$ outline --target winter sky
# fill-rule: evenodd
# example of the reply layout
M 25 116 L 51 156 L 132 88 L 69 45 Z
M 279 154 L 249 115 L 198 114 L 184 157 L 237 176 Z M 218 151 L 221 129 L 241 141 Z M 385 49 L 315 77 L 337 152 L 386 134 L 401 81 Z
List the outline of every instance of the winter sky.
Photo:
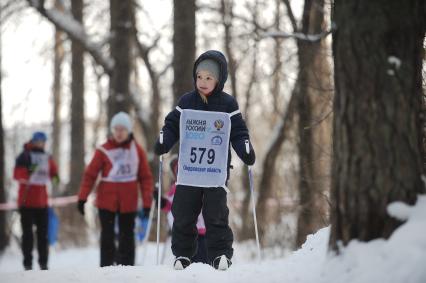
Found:
M 20 124 L 30 125 L 44 123 L 50 123 L 52 119 L 52 100 L 53 62 L 54 26 L 37 14 L 35 10 L 28 8 L 25 11 L 5 22 L 2 28 L 2 61 L 3 79 L 2 83 L 3 99 L 3 120 L 6 128 L 10 128 Z M 151 13 L 151 24 L 162 28 L 171 18 L 172 13 L 171 6 L 171 1 L 160 0 L 158 1 L 148 1 L 144 3 L 145 9 Z M 89 83 L 86 87 L 86 115 L 90 117 L 96 114 L 97 100 L 94 87 L 90 88 Z M 69 101 L 64 99 L 69 99 L 68 95 L 65 95 L 62 104 L 61 118 L 67 119 Z M 63 79 L 63 91 L 69 93 L 69 76 L 65 75 Z M 67 66 L 64 66 L 64 74 L 68 73 Z M 161 17 L 155 16 L 161 13 Z

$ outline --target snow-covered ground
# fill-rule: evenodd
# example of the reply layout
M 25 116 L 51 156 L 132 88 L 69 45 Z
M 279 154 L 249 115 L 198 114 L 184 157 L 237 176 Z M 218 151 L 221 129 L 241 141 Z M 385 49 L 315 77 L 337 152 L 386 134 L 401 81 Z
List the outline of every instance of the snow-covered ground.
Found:
M 188 283 L 192 282 L 215 283 L 256 282 L 343 283 L 364 283 L 368 282 L 405 283 L 426 283 L 426 196 L 422 196 L 415 207 L 409 207 L 400 203 L 393 204 L 389 208 L 389 213 L 394 216 L 408 221 L 397 230 L 389 240 L 377 240 L 366 243 L 352 241 L 340 256 L 333 256 L 327 253 L 327 247 L 329 232 L 329 228 L 325 228 L 310 236 L 301 249 L 283 258 L 263 260 L 261 263 L 248 259 L 250 252 L 243 246 L 236 245 L 234 265 L 226 272 L 213 270 L 210 266 L 201 264 L 194 264 L 183 271 L 174 271 L 171 266 L 171 255 L 167 256 L 165 265 L 155 266 L 154 262 L 155 246 L 149 245 L 147 252 L 147 260 L 141 263 L 144 247 L 138 249 L 138 266 L 132 267 L 120 267 L 97 268 L 98 260 L 98 252 L 97 248 L 63 251 L 52 251 L 50 266 L 51 271 L 34 271 L 26 272 L 20 271 L 20 258 L 16 251 L 9 251 L 0 261 L 0 274 L 1 282 L 29 282 L 33 283 L 84 282 L 124 282 L 128 283 L 137 282 L 183 282 Z

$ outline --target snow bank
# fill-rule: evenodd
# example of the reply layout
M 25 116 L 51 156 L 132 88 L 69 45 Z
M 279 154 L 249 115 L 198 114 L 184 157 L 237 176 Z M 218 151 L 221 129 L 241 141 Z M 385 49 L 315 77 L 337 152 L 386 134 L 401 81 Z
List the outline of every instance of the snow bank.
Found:
M 426 196 L 420 196 L 416 205 L 412 207 L 399 202 L 389 205 L 388 209 L 388 213 L 399 220 L 409 220 L 393 233 L 388 241 L 381 239 L 372 241 L 368 243 L 362 243 L 358 241 L 352 241 L 345 250 L 343 254 L 338 257 L 331 258 L 327 261 L 324 269 L 328 271 L 323 276 L 321 282 L 346 282 L 355 283 L 376 282 L 397 283 L 401 282 L 408 283 L 426 283 Z
M 327 247 L 329 235 L 329 228 L 322 229 L 315 234 L 309 236 L 302 248 L 283 259 L 271 260 L 265 260 L 260 263 L 237 261 L 227 272 L 214 271 L 210 266 L 201 264 L 194 264 L 183 271 L 173 271 L 170 264 L 159 266 L 151 265 L 128 267 L 92 268 L 77 266 L 70 261 L 69 267 L 60 270 L 42 271 L 0 273 L 1 282 L 29 282 L 33 283 L 82 282 L 124 282 L 128 283 L 137 282 L 175 282 L 232 283 L 241 282 L 248 283 L 255 282 L 328 283 L 402 282 L 407 283 L 426 283 L 426 235 L 426 197 L 421 195 L 415 207 L 410 207 L 400 203 L 392 204 L 389 208 L 389 212 L 392 216 L 408 220 L 392 236 L 389 240 L 377 240 L 366 243 L 352 241 L 344 250 L 341 255 L 334 257 L 327 254 Z M 87 258 L 87 266 L 93 265 L 93 258 Z M 86 261 L 82 256 L 81 261 Z

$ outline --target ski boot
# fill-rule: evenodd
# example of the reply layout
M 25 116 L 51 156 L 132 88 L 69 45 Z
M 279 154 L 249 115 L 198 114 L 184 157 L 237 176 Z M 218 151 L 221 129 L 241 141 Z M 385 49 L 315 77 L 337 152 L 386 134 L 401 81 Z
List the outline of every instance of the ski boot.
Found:
M 225 255 L 222 255 L 217 257 L 213 260 L 212 265 L 215 269 L 225 271 L 223 270 L 227 270 L 232 264 L 231 260 L 226 257 Z
M 190 259 L 186 257 L 183 257 L 179 256 L 181 257 L 176 257 L 175 261 L 173 266 L 175 270 L 182 270 L 189 266 L 191 264 L 191 260 Z

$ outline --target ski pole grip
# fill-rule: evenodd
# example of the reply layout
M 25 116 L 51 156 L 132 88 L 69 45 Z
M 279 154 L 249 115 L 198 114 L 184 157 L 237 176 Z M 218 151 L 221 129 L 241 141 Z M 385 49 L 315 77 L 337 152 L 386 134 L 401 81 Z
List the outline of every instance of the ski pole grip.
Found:
M 163 131 L 160 131 L 160 136 L 159 140 L 160 144 L 163 144 Z
M 249 154 L 250 152 L 249 140 L 245 140 L 245 145 L 246 153 Z

